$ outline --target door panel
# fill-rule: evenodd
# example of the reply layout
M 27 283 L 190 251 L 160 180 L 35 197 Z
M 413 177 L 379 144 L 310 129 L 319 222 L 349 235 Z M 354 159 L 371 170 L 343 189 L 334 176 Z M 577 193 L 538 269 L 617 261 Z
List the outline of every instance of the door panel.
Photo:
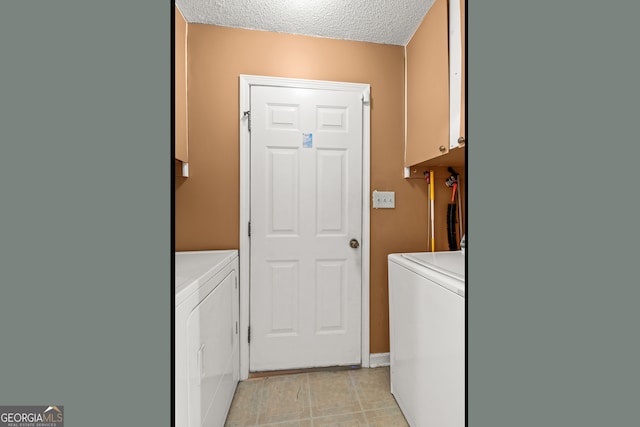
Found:
M 298 184 L 299 180 L 298 165 L 299 161 L 297 150 L 282 148 L 268 148 L 267 153 L 268 163 L 266 173 L 269 180 L 268 185 L 267 215 L 270 219 L 270 236 L 282 234 L 298 234 L 299 194 Z
M 289 336 L 296 335 L 299 329 L 298 326 L 299 307 L 298 300 L 298 262 L 293 262 L 272 261 L 268 262 L 270 273 L 268 280 L 265 285 L 270 288 L 270 299 L 271 327 L 267 332 L 270 337 L 281 336 Z
M 262 86 L 251 86 L 251 183 L 250 322 L 251 326 L 250 371 L 256 371 L 354 364 L 359 364 L 361 356 L 361 249 L 348 246 L 351 239 L 362 239 L 362 102 L 360 93 L 341 91 Z
M 336 234 L 345 235 L 347 231 L 346 205 L 347 199 L 346 183 L 347 175 L 347 154 L 346 150 L 317 150 L 317 175 L 316 179 L 318 192 L 317 193 L 317 234 Z
M 316 292 L 317 334 L 343 333 L 347 330 L 346 317 L 346 312 L 348 305 L 348 299 L 347 268 L 344 260 L 322 260 L 316 262 Z

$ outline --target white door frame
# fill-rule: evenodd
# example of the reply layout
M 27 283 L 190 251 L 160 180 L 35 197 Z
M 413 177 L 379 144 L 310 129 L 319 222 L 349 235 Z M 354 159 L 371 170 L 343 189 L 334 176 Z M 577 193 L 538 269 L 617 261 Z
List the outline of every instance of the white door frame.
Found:
M 250 283 L 250 239 L 248 235 L 248 224 L 250 220 L 250 135 L 247 118 L 243 112 L 250 110 L 250 89 L 252 85 L 301 88 L 358 92 L 363 95 L 362 199 L 362 225 L 361 258 L 362 296 L 361 311 L 362 320 L 361 329 L 361 366 L 369 368 L 370 334 L 369 302 L 370 228 L 370 84 L 365 84 L 269 77 L 248 75 L 240 75 L 240 108 L 239 115 L 240 121 L 240 211 L 239 250 L 240 274 L 240 379 L 247 379 L 249 375 L 249 346 L 248 342 Z

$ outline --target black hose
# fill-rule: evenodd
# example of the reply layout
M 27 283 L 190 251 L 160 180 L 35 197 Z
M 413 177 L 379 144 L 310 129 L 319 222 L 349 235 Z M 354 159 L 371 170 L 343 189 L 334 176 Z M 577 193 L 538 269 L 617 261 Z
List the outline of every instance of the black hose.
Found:
M 456 203 L 452 203 L 448 205 L 447 218 L 447 222 L 448 242 L 450 251 L 457 251 L 456 224 Z

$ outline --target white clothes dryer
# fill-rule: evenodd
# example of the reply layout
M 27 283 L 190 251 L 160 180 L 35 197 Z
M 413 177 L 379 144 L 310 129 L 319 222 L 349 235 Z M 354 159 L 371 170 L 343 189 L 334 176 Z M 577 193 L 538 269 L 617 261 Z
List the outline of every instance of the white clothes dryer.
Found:
M 175 426 L 180 427 L 223 426 L 239 379 L 239 337 L 238 333 L 239 309 L 239 298 L 238 279 L 239 267 L 237 250 L 219 251 L 175 252 Z
M 389 279 L 390 341 L 390 363 L 391 391 L 409 424 L 413 427 L 435 426 L 440 427 L 463 427 L 465 423 L 465 259 L 463 251 L 396 254 L 388 255 Z

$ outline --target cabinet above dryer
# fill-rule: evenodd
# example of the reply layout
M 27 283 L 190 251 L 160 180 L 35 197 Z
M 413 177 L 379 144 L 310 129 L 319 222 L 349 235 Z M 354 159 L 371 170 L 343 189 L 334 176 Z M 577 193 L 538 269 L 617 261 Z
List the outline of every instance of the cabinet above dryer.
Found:
M 465 147 L 464 106 L 465 87 L 464 62 L 464 0 L 436 0 L 424 18 L 420 26 L 406 47 L 406 129 L 405 166 L 428 165 L 434 159 L 455 166 L 463 166 L 459 159 L 464 159 L 464 153 L 458 152 Z M 447 160 L 450 153 L 454 158 Z
M 175 67 L 174 71 L 175 97 L 175 133 L 174 137 L 175 145 L 175 174 L 178 176 L 188 176 L 188 135 L 187 112 L 187 84 L 186 57 L 187 23 L 178 8 L 174 5 L 175 11 Z

